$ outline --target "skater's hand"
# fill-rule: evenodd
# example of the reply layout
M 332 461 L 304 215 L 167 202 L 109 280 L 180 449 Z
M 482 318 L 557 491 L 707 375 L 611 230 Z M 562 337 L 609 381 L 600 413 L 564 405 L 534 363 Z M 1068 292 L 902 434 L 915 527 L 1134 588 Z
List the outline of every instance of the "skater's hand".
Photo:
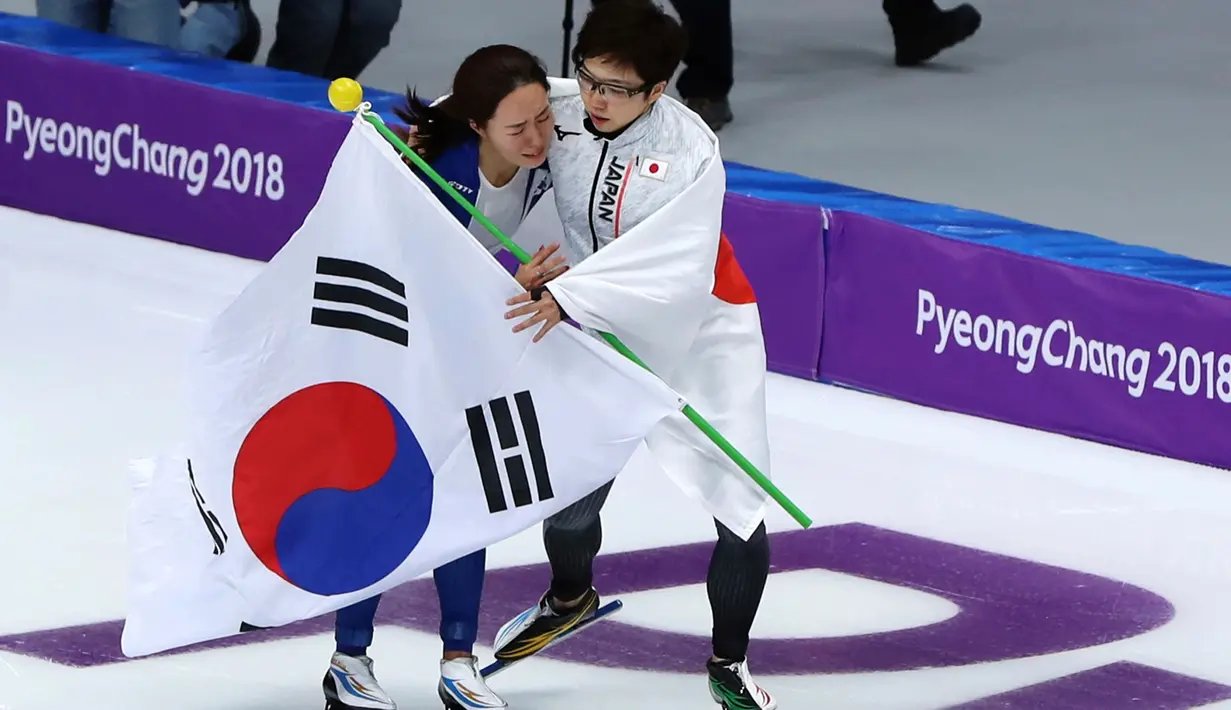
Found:
M 507 305 L 518 307 L 506 312 L 506 319 L 511 319 L 523 316 L 530 316 L 513 327 L 513 332 L 520 332 L 542 322 L 542 326 L 533 338 L 533 342 L 539 342 L 552 328 L 563 320 L 563 313 L 551 293 L 544 288 L 540 287 L 532 291 L 521 294 L 507 301 Z
M 542 286 L 569 269 L 563 256 L 559 256 L 549 259 L 559 248 L 558 242 L 542 247 L 535 253 L 531 261 L 519 266 L 515 278 L 524 289 L 531 291 Z

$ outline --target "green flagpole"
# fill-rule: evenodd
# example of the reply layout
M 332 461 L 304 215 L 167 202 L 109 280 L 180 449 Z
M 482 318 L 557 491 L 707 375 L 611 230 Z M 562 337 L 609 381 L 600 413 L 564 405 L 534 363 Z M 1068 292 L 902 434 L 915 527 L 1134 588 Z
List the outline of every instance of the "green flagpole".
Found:
M 447 194 L 456 201 L 494 236 L 524 265 L 533 257 L 498 229 L 490 220 L 445 180 L 387 126 L 379 116 L 370 110 L 370 105 L 362 102 L 362 87 L 352 79 L 337 79 L 329 86 L 329 99 L 334 108 L 343 112 L 359 111 L 363 118 Z M 812 520 L 767 477 L 692 407 L 686 404 L 682 412 L 695 425 L 804 528 L 811 528 Z M 600 331 L 601 336 L 617 351 L 644 369 L 653 372 L 633 352 L 614 335 Z

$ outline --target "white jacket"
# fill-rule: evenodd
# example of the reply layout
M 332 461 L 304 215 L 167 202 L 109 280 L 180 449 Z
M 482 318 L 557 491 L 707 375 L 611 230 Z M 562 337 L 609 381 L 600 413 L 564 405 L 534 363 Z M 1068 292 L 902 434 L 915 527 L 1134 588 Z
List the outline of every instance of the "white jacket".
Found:
M 590 130 L 576 81 L 552 79 L 552 101 L 557 131 L 549 155 L 556 209 L 560 217 L 572 268 L 547 286 L 562 308 L 583 327 L 615 334 L 766 475 L 770 475 L 764 391 L 766 360 L 756 301 L 720 229 L 726 180 L 717 138 L 698 116 L 670 97 L 662 96 L 650 111 L 614 137 L 599 136 Z M 646 439 L 651 454 L 681 488 L 701 501 L 713 516 L 746 539 L 763 520 L 768 495 L 681 413 L 666 421 Z

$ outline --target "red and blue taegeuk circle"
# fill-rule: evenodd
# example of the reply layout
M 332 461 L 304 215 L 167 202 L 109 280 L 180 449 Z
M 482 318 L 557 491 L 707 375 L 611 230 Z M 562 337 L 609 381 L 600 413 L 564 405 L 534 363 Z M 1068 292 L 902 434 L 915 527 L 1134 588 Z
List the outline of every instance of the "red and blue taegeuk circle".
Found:
M 418 545 L 430 522 L 433 497 L 433 472 L 420 444 L 395 406 L 373 389 L 351 382 L 329 382 L 306 387 L 284 398 L 258 419 L 242 442 L 235 462 L 232 495 L 239 526 L 249 547 L 268 569 L 302 590 L 323 595 L 342 594 L 366 588 L 394 571 Z

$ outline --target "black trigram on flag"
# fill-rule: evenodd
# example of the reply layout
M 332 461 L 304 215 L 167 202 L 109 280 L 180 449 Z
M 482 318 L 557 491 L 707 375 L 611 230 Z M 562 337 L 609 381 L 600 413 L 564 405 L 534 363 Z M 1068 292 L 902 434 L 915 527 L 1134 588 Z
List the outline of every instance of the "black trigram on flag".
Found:
M 213 555 L 221 555 L 225 550 L 228 536 L 215 515 L 208 509 L 202 496 L 196 484 L 190 459 L 187 463 L 188 474 L 191 488 L 199 512 L 214 542 Z
M 319 281 L 315 282 L 314 298 L 320 301 L 357 306 L 381 313 L 403 323 L 408 323 L 408 309 L 405 303 L 405 285 L 377 267 L 354 261 L 318 256 L 316 271 L 318 276 L 336 277 L 357 282 L 353 285 Z M 316 306 L 311 311 L 311 324 L 360 332 L 404 346 L 408 345 L 408 330 L 402 326 L 361 312 Z
M 485 406 L 479 405 L 466 409 L 466 416 L 483 487 L 490 513 L 504 512 L 509 507 L 497 458 L 503 458 L 503 469 L 514 507 L 531 505 L 534 501 L 529 475 L 533 475 L 535 493 L 539 502 L 551 499 L 554 495 L 552 489 L 538 421 L 530 391 L 521 391 L 512 396 L 512 404 L 516 409 L 521 432 L 519 436 L 509 397 L 492 400 Z M 492 441 L 491 428 L 495 429 L 497 447 Z M 489 413 L 492 427 L 488 425 Z

